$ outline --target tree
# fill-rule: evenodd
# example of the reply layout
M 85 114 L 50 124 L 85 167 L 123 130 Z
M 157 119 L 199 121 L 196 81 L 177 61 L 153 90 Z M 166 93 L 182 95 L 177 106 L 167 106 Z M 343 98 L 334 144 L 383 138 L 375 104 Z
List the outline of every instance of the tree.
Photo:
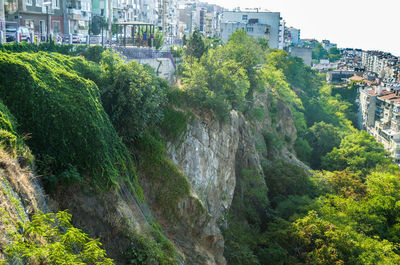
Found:
M 369 170 L 375 168 L 378 164 L 390 163 L 388 155 L 384 149 L 382 144 L 376 142 L 374 137 L 363 131 L 355 131 L 342 139 L 339 148 L 335 148 L 322 159 L 322 167 L 329 170 L 336 170 L 340 171 L 348 168 L 350 170 L 354 172 L 360 171 L 365 177 Z
M 330 48 L 329 53 L 329 58 L 331 62 L 333 62 L 339 60 L 341 58 L 341 54 L 339 49 L 335 47 L 331 47 L 333 48 Z
M 250 89 L 246 99 L 251 99 L 253 95 L 253 91 L 260 89 L 265 89 L 264 84 L 265 83 L 261 82 L 259 67 L 264 61 L 264 52 L 263 50 L 255 38 L 248 36 L 244 30 L 238 30 L 229 37 L 228 44 L 224 46 L 225 56 L 233 60 L 242 66 L 241 67 L 246 70 L 246 74 L 250 83 Z
M 161 30 L 156 30 L 155 36 L 154 43 L 155 48 L 158 50 L 163 46 L 165 39 Z
M 315 48 L 312 51 L 312 59 L 318 60 L 318 61 L 322 59 L 327 59 L 329 58 L 329 54 L 328 53 L 323 47 L 321 43 L 317 43 Z
M 165 102 L 166 90 L 168 85 L 165 80 L 160 79 L 150 72 L 136 61 L 132 61 L 128 63 L 123 63 L 122 59 L 116 54 L 110 51 L 105 51 L 101 62 L 102 78 L 103 82 L 102 97 L 103 105 L 111 120 L 119 134 L 123 139 L 125 143 L 132 143 L 148 126 L 156 124 L 162 120 L 163 114 L 162 106 Z
M 312 149 L 311 160 L 311 167 L 315 169 L 320 168 L 321 164 L 321 158 L 331 151 L 334 147 L 338 147 L 340 143 L 340 139 L 338 129 L 332 125 L 327 123 L 323 122 L 316 123 L 310 128 L 308 130 L 306 134 L 306 140 L 310 145 Z
M 186 52 L 186 56 L 189 56 L 194 57 L 198 59 L 200 59 L 205 52 L 205 46 L 202 35 L 201 35 L 200 31 L 196 28 L 195 30 L 189 38 L 187 42 Z
M 240 109 L 243 104 L 245 96 L 249 87 L 249 82 L 244 69 L 239 64 L 232 60 L 226 58 L 223 47 L 209 50 L 200 60 L 192 57 L 185 58 L 182 82 L 187 92 L 195 102 L 205 107 L 209 107 L 221 118 L 227 115 L 232 108 L 236 109 Z

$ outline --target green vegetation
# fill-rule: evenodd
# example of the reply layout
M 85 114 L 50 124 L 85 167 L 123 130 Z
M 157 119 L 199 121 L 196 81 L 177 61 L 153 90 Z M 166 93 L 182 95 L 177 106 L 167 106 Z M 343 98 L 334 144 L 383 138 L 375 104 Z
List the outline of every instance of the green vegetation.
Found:
M 132 247 L 128 250 L 126 254 L 129 264 L 136 265 L 174 265 L 178 264 L 177 259 L 177 255 L 172 244 L 162 233 L 161 227 L 157 224 L 153 223 L 152 222 L 150 230 L 150 236 L 142 235 L 137 235 L 132 241 Z
M 50 54 L 41 52 L 33 54 L 23 53 L 16 54 L 0 53 L 0 96 L 21 125 L 17 129 L 32 136 L 26 142 L 36 156 L 39 173 L 43 175 L 48 188 L 54 187 L 64 177 L 72 177 L 79 181 L 91 181 L 90 187 L 96 187 L 102 189 L 116 183 L 117 178 L 135 179 L 135 172 L 133 163 L 127 150 L 118 137 L 101 104 L 99 91 L 94 83 L 79 76 L 78 72 L 74 70 L 76 65 L 85 64 L 83 59 L 69 57 L 58 54 Z M 70 172 L 80 172 L 71 176 Z
M 156 30 L 154 42 L 154 46 L 157 50 L 161 49 L 162 45 L 163 46 L 165 39 L 165 38 L 162 31 L 160 30 Z
M 166 130 L 165 134 L 168 139 L 177 138 L 182 134 L 190 117 L 168 107 L 167 84 L 164 80 L 157 78 L 151 70 L 134 62 L 126 64 L 118 55 L 108 51 L 98 55 L 98 50 L 93 49 L 94 62 L 88 62 L 82 58 L 42 52 L 35 53 L 15 52 L 0 53 L 0 97 L 6 105 L 0 104 L 1 112 L 1 140 L 5 147 L 19 156 L 29 153 L 17 131 L 28 135 L 26 142 L 35 156 L 35 166 L 49 192 L 61 185 L 78 184 L 85 190 L 97 192 L 118 186 L 118 180 L 129 181 L 134 187 L 139 199 L 144 200 L 137 178 L 136 163 L 143 177 L 149 178 L 152 185 L 157 192 L 157 200 L 168 218 L 177 218 L 178 202 L 190 193 L 190 187 L 185 177 L 166 156 L 164 139 L 154 129 L 160 125 Z M 134 264 L 176 264 L 177 256 L 172 245 L 162 234 L 161 228 L 154 224 L 150 234 L 141 240 L 141 235 L 133 236 L 129 259 Z M 43 259 L 36 251 L 47 251 L 46 248 L 58 250 L 52 245 L 24 250 L 24 255 L 33 259 Z M 68 247 L 62 242 L 53 242 L 62 249 Z M 18 121 L 18 125 L 8 110 L 7 105 Z M 76 260 L 71 258 L 71 263 L 78 264 Z M 198 211 L 204 210 L 199 203 Z M 74 254 L 80 253 L 76 247 Z M 92 260 L 101 265 L 100 260 Z M 59 264 L 55 261 L 50 263 Z
M 399 205 L 400 169 L 392 165 L 382 146 L 366 133 L 356 130 L 355 99 L 356 84 L 341 88 L 325 85 L 324 76 L 315 72 L 299 59 L 277 50 L 266 50 L 266 44 L 247 36 L 244 31 L 235 32 L 225 46 L 212 39 L 204 39 L 197 30 L 187 41 L 183 63 L 180 68 L 181 87 L 171 88 L 148 68 L 135 62 L 126 63 L 115 53 L 94 47 L 84 51 L 92 62 L 60 54 L 78 55 L 77 51 L 64 46 L 2 46 L 0 54 L 0 118 L 0 142 L 3 148 L 17 156 L 29 157 L 29 151 L 23 143 L 23 137 L 35 156 L 37 169 L 48 189 L 74 182 L 97 191 L 119 186 L 117 180 L 131 181 L 141 197 L 138 174 L 142 183 L 152 188 L 145 193 L 156 205 L 164 220 L 178 224 L 183 216 L 179 206 L 182 201 L 191 200 L 193 212 L 184 217 L 193 220 L 206 212 L 199 200 L 192 196 L 188 180 L 166 155 L 166 141 L 177 146 L 193 116 L 189 109 L 201 109 L 207 117 L 210 112 L 223 122 L 231 110 L 242 112 L 252 125 L 269 118 L 273 130 L 264 132 L 257 138 L 261 167 L 243 170 L 237 174 L 237 183 L 231 209 L 220 221 L 224 224 L 225 256 L 229 264 L 400 264 L 400 216 Z M 28 222 L 11 224 L 15 228 L 5 252 L 11 257 L 39 263 L 57 264 L 66 261 L 76 264 L 112 264 L 98 243 L 70 225 L 70 215 L 61 212 L 57 214 L 38 214 Z M 153 223 L 148 234 L 131 237 L 132 246 L 125 254 L 131 264 L 176 264 L 178 257 L 172 245 L 162 234 L 161 228 Z M 289 106 L 297 131 L 297 139 L 280 136 L 278 110 L 284 105 Z M 290 150 L 293 144 L 298 157 L 318 172 L 275 159 L 280 150 Z M 339 58 L 340 53 L 333 49 L 328 53 L 317 46 L 315 57 Z M 268 101 L 264 106 L 254 100 L 264 92 Z M 3 210 L 3 222 L 11 222 Z
M 9 243 L 3 250 L 9 259 L 0 261 L 1 264 L 14 264 L 18 263 L 35 264 L 71 264 L 109 265 L 114 264 L 112 259 L 106 258 L 106 253 L 101 247 L 101 243 L 97 240 L 92 239 L 86 234 L 71 225 L 71 215 L 66 212 L 58 212 L 56 215 L 51 213 L 47 214 L 40 213 L 33 216 L 31 221 L 22 222 L 13 220 L 4 209 L 0 209 L 0 214 L 1 222 L 9 227 L 8 231 Z
M 0 51 L 7 52 L 15 53 L 26 52 L 35 53 L 40 51 L 47 52 L 54 52 L 66 55 L 75 56 L 81 56 L 85 57 L 88 61 L 98 62 L 100 61 L 102 52 L 106 49 L 101 46 L 97 45 L 96 46 L 78 45 L 79 46 L 73 45 L 57 44 L 53 42 L 36 44 L 23 42 L 18 44 L 19 43 L 6 44 L 0 45 Z
M 217 117 L 224 120 L 232 109 L 245 112 L 252 109 L 253 95 L 255 91 L 264 91 L 265 87 L 265 83 L 262 77 L 263 73 L 260 69 L 260 65 L 264 60 L 263 51 L 254 38 L 248 37 L 244 31 L 238 31 L 231 35 L 229 42 L 225 45 L 212 46 L 215 48 L 204 50 L 199 48 L 200 52 L 193 53 L 189 48 L 186 48 L 186 56 L 180 70 L 181 74 L 183 87 L 185 95 L 189 98 L 190 105 L 194 105 L 203 109 L 211 109 Z M 196 40 L 195 43 L 202 42 L 201 36 L 193 35 L 188 42 Z
M 157 77 L 135 61 L 125 64 L 119 55 L 107 50 L 104 54 L 100 64 L 102 72 L 99 87 L 101 88 L 102 102 L 105 109 L 123 141 L 130 146 L 140 134 L 150 127 L 159 124 L 163 117 L 163 106 L 167 103 L 165 99 L 166 97 L 167 82 Z
M 322 59 L 328 59 L 332 62 L 338 61 L 341 57 L 340 51 L 338 48 L 334 47 L 330 48 L 328 52 L 326 49 L 324 49 L 321 43 L 317 43 L 315 48 L 313 49 L 312 54 L 312 59 L 318 62 Z
M 0 145 L 3 150 L 7 152 L 11 155 L 17 157 L 23 157 L 29 160 L 31 164 L 33 162 L 33 158 L 29 150 L 24 143 L 23 138 L 19 135 L 17 131 L 16 132 L 17 123 L 12 115 L 4 104 L 0 100 Z
M 399 247 L 398 212 L 399 197 L 396 191 L 400 186 L 400 169 L 392 164 L 382 145 L 377 143 L 371 135 L 355 129 L 357 107 L 355 106 L 356 84 L 351 84 L 347 87 L 337 88 L 325 85 L 324 77 L 313 71 L 296 58 L 291 58 L 283 51 L 267 51 L 262 69 L 265 84 L 271 89 L 273 99 L 270 103 L 269 114 L 274 122 L 277 99 L 290 104 L 298 135 L 294 146 L 299 157 L 313 168 L 323 170 L 306 173 L 303 169 L 282 161 L 263 161 L 263 172 L 243 172 L 239 175 L 232 206 L 227 216 L 228 228 L 223 232 L 226 242 L 225 255 L 229 264 L 393 264 L 400 263 Z M 277 136 L 268 131 L 264 136 L 265 142 L 270 149 L 286 143 Z M 273 160 L 269 152 L 264 158 Z
M 188 57 L 193 57 L 199 59 L 200 59 L 205 52 L 206 50 L 204 42 L 201 34 L 199 30 L 196 28 L 192 35 L 191 35 L 187 41 L 186 45 L 185 54 Z

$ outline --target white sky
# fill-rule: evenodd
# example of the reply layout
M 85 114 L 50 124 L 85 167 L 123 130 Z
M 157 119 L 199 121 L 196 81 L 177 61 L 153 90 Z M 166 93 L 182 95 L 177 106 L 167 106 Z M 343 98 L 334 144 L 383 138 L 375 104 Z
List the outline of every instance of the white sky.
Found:
M 214 3 L 227 8 L 239 7 L 243 8 L 250 7 L 258 7 L 265 8 L 271 11 L 280 12 L 287 25 L 301 29 L 301 38 L 316 38 L 317 40 L 328 39 L 344 48 L 359 48 L 367 50 L 378 50 L 390 52 L 397 56 L 400 56 L 400 0 L 288 0 L 201 0 L 204 2 Z

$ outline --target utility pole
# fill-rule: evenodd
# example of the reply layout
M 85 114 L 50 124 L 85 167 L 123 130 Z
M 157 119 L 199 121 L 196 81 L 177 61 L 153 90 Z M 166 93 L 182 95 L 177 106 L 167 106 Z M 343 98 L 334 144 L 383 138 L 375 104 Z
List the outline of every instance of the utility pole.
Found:
M 43 5 L 46 6 L 47 23 L 46 28 L 46 41 L 49 42 L 50 40 L 50 21 L 49 10 L 49 6 L 53 3 L 50 1 L 46 1 L 48 2 L 44 2 Z
M 5 15 L 4 4 L 4 0 L 0 0 L 0 34 L 1 32 L 0 39 L 0 43 L 3 43 L 5 34 Z
M 108 40 L 110 45 L 111 45 L 112 37 L 112 25 L 111 25 L 113 17 L 112 2 L 114 0 L 108 0 L 108 13 L 109 11 L 108 16 Z

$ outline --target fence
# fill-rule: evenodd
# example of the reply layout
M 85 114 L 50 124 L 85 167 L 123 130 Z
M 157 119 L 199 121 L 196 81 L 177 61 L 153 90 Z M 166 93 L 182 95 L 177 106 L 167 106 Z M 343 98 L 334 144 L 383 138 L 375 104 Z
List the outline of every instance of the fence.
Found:
M 170 60 L 176 70 L 176 64 L 174 59 L 170 51 L 158 51 L 153 49 L 147 48 L 117 47 L 113 47 L 114 51 L 121 53 L 121 54 L 129 59 L 141 60 L 148 59 L 158 59 L 163 58 L 170 59 Z

